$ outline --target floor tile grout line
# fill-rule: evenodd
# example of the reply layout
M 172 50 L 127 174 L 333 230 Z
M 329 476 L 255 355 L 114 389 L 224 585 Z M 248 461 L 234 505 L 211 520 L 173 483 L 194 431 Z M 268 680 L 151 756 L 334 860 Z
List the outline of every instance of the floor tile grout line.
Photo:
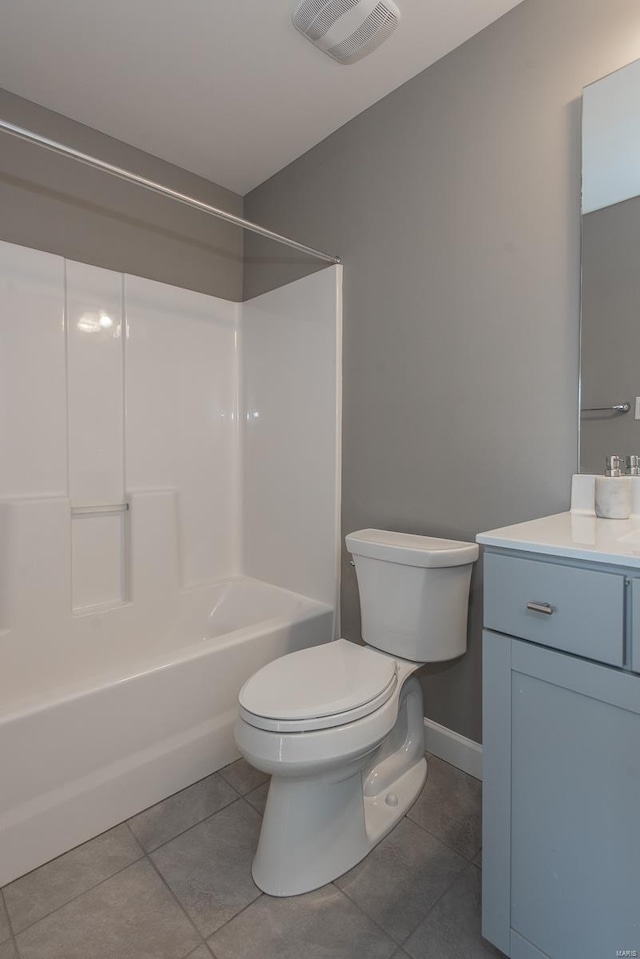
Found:
M 462 867 L 417 923 L 410 933 L 399 941 L 393 936 L 372 916 L 364 909 L 343 889 L 337 885 L 337 880 L 342 877 L 338 877 L 330 883 L 340 892 L 369 919 L 379 928 L 383 931 L 388 938 L 396 945 L 397 949 L 403 949 L 404 945 L 422 923 L 428 916 L 442 898 L 468 869 L 471 866 L 477 866 L 472 860 L 468 860 L 454 850 L 453 851 L 464 861 Z M 431 836 L 438 841 L 443 842 L 422 826 L 421 828 Z M 446 848 L 451 849 L 446 843 L 442 843 Z M 408 820 L 415 825 L 419 825 L 412 820 Z M 408 819 L 406 813 L 403 819 Z
M 244 797 L 243 797 L 250 807 L 263 819 L 264 815 L 263 811 L 256 806 L 252 804 L 246 796 Z
M 161 847 L 159 846 L 151 852 L 144 855 L 149 861 L 157 874 L 179 905 L 202 940 L 213 956 L 213 951 L 209 944 L 208 939 L 212 938 L 221 929 L 247 909 L 263 895 L 262 891 L 258 889 L 258 895 L 235 914 L 224 922 L 221 926 L 209 935 L 208 937 L 200 931 L 195 923 L 189 915 L 185 907 L 176 894 L 171 888 L 167 881 L 151 857 Z M 228 807 L 245 798 L 239 795 L 238 799 L 234 800 L 218 811 L 219 812 Z M 215 813 L 195 825 L 199 825 L 213 818 L 218 813 Z M 254 812 L 257 812 L 251 805 L 247 803 Z M 168 844 L 172 840 L 168 840 L 164 845 Z M 189 828 L 196 828 L 194 826 Z M 185 830 L 187 833 L 189 830 Z M 177 836 L 173 838 L 179 838 Z M 184 835 L 185 833 L 179 834 Z
M 199 946 L 203 943 L 206 945 L 206 939 L 202 932 L 200 931 L 182 903 L 169 885 L 167 881 L 149 855 L 145 855 L 147 860 L 156 874 L 170 894 L 172 898 L 177 904 L 184 915 L 201 940 Z M 190 953 L 186 953 L 186 958 Z
M 98 882 L 85 888 L 79 893 L 29 924 L 19 931 L 14 933 L 14 937 L 17 941 L 18 937 L 28 930 L 32 928 L 40 922 L 56 913 L 77 900 L 87 893 L 96 889 L 111 879 L 119 875 L 134 865 L 143 860 L 146 856 L 145 852 L 140 847 L 140 855 L 124 866 Z M 54 863 L 55 859 L 49 861 Z M 122 822 L 120 825 L 126 824 Z M 10 916 L 9 921 L 11 922 Z
M 482 843 L 473 856 L 469 857 L 452 846 L 445 840 L 433 832 L 426 826 L 412 818 L 411 813 L 418 803 L 421 794 L 419 794 L 409 808 L 405 814 L 406 818 L 415 825 L 422 829 L 435 839 L 441 842 L 451 850 L 469 862 L 473 862 L 482 848 Z M 428 763 L 433 759 L 461 772 L 466 778 L 476 779 L 474 777 L 450 763 L 432 754 L 425 750 L 425 757 Z M 426 786 L 428 782 L 428 774 L 424 785 Z M 477 780 L 481 783 L 483 781 Z
M 155 803 L 143 809 L 110 828 L 115 828 L 119 825 L 125 824 L 129 825 L 130 831 L 140 846 L 141 845 L 140 841 L 131 827 L 130 824 L 133 820 L 152 809 L 163 804 L 169 800 L 184 793 L 207 780 L 217 776 L 236 794 L 236 798 L 244 798 L 244 796 L 232 783 L 228 781 L 222 773 L 224 769 L 228 768 L 240 760 L 234 760 L 232 763 L 213 771 L 200 779 L 167 796 Z M 143 849 L 146 854 L 154 851 L 162 845 L 164 845 L 171 840 L 169 839 L 159 845 L 152 850 Z M 226 803 L 220 807 L 219 811 L 236 801 L 236 799 L 231 799 Z M 216 813 L 212 813 L 192 825 L 196 825 L 208 818 Z M 171 838 L 177 838 L 177 836 L 182 834 L 192 827 L 191 826 Z
M 439 895 L 420 922 L 410 934 L 400 943 L 399 948 L 406 952 L 405 946 L 411 937 L 428 917 L 440 902 L 460 879 L 464 875 L 468 872 L 470 868 L 474 866 L 473 861 L 468 861 L 444 891 Z M 413 959 L 409 953 L 410 959 Z
M 218 959 L 218 955 L 208 941 L 206 942 L 207 946 L 209 949 L 212 955 L 213 959 Z
M 337 886 L 335 879 L 332 883 L 344 895 L 368 918 L 386 934 L 388 938 L 394 942 L 398 949 L 403 949 L 404 945 L 430 913 L 443 896 L 447 893 L 458 880 L 468 869 L 470 865 L 473 865 L 472 861 L 465 861 L 461 869 L 420 919 L 414 928 L 403 938 L 399 941 L 380 925 L 375 918 L 371 916 L 344 890 Z M 404 819 L 408 818 L 405 815 Z M 452 847 L 446 846 L 450 849 Z M 465 859 L 462 856 L 460 858 Z
M 185 793 L 208 779 L 218 776 L 227 786 L 233 790 L 237 797 L 243 798 L 239 790 L 226 780 L 226 779 L 222 774 L 222 770 L 215 770 L 215 771 L 206 775 L 206 776 L 183 788 L 174 793 L 172 793 L 155 803 L 143 809 L 124 820 L 121 822 L 129 824 L 134 820 L 145 813 L 157 807 L 162 805 L 172 799 Z M 232 799 L 224 805 L 229 805 L 236 800 Z M 135 833 L 131 830 L 133 834 L 135 838 Z M 224 769 L 228 767 L 221 767 Z M 222 805 L 221 809 L 225 807 Z M 194 823 L 195 826 L 198 823 Z M 136 836 L 136 840 L 139 842 Z
M 154 854 L 176 839 L 180 838 L 193 829 L 212 819 L 221 812 L 240 801 L 245 801 L 253 811 L 261 815 L 257 809 L 247 802 L 246 797 L 239 795 L 231 800 L 215 812 L 210 814 L 203 819 L 186 828 L 186 829 L 149 850 L 143 850 L 145 855 L 150 856 Z M 128 821 L 125 821 L 125 824 L 129 825 Z M 135 835 L 131 829 L 133 835 Z
M 254 806 L 249 801 L 246 797 L 242 797 L 250 809 L 259 816 L 261 821 L 262 821 L 264 817 L 262 812 Z
M 12 921 L 9 912 L 4 894 L 4 886 L 0 890 L 0 904 L 4 909 L 7 920 L 10 936 L 2 945 L 4 946 L 8 942 L 12 943 L 14 950 L 15 956 L 20 959 L 20 954 L 17 943 Z
M 221 770 L 218 769 L 170 794 L 133 814 L 121 822 L 128 822 L 178 796 L 190 790 L 204 782 L 206 780 L 218 776 L 223 779 L 225 783 L 233 788 L 221 775 Z M 222 767 L 223 769 L 228 767 Z
M 482 849 L 482 845 L 474 852 L 473 856 L 469 857 L 454 847 L 444 839 L 433 832 L 426 826 L 411 818 L 407 812 L 406 817 L 411 822 L 429 834 L 433 838 L 440 842 L 467 862 L 472 863 L 474 859 Z
M 260 783 L 256 786 L 249 789 L 246 792 L 242 793 L 238 788 L 234 786 L 226 780 L 223 781 L 232 788 L 241 798 L 245 798 L 252 793 L 266 784 L 266 782 Z
M 88 886 L 75 896 L 73 896 L 60 905 L 39 917 L 34 921 L 29 923 L 23 928 L 16 932 L 11 918 L 4 893 L 5 887 L 0 887 L 0 894 L 3 900 L 11 934 L 12 939 L 17 943 L 17 937 L 43 920 L 48 918 L 78 899 L 86 893 L 96 889 L 112 878 L 122 873 L 131 866 L 145 858 L 149 859 L 150 855 L 180 836 L 184 835 L 188 831 L 196 826 L 201 824 L 216 815 L 217 813 L 245 798 L 239 794 L 235 798 L 229 801 L 225 806 L 184 830 L 153 849 L 148 851 L 143 848 L 140 842 L 131 828 L 129 820 L 124 820 L 111 828 L 118 828 L 118 826 L 125 826 L 136 843 L 139 851 L 139 855 L 124 866 L 98 882 Z M 61 858 L 68 853 L 63 853 L 59 856 L 42 865 L 47 865 L 51 862 L 55 862 L 57 858 Z M 249 803 L 247 804 L 256 812 L 255 808 Z M 79 847 L 77 846 L 66 852 L 70 852 Z M 98 836 L 86 841 L 90 842 Z M 24 877 L 18 877 L 17 881 Z
M 214 812 L 207 815 L 202 819 L 198 820 L 179 832 L 150 849 L 145 849 L 133 830 L 130 823 L 134 816 L 120 824 L 126 824 L 134 837 L 143 850 L 144 855 L 149 855 L 154 853 L 176 839 L 184 835 L 192 829 L 200 825 L 245 797 L 238 794 L 231 799 Z
M 223 781 L 227 785 L 232 789 L 233 789 L 236 794 L 242 798 L 244 798 L 244 794 L 241 793 L 239 789 L 226 779 L 222 774 L 221 770 L 218 770 L 217 773 Z M 225 768 L 227 767 L 222 767 Z
M 258 895 L 243 907 L 236 913 L 219 926 L 216 930 L 207 937 L 205 941 L 208 947 L 213 953 L 213 950 L 209 943 L 209 941 L 231 922 L 232 922 L 253 905 L 266 895 L 256 886 L 258 890 Z
M 9 911 L 4 893 L 4 887 L 0 887 L 0 901 L 4 909 L 8 924 L 10 934 L 10 938 L 15 940 L 15 932 Z
M 387 939 L 393 943 L 396 951 L 401 948 L 401 944 L 374 918 L 361 907 L 346 891 L 342 889 L 336 884 L 336 880 L 334 880 L 330 883 L 343 895 L 371 922 L 379 929 L 383 932 Z M 338 879 L 342 877 L 337 877 Z
M 8 942 L 12 943 L 14 950 L 15 956 L 20 959 L 20 955 L 12 922 L 6 902 L 4 894 L 4 886 L 0 890 L 0 905 L 4 910 L 7 920 L 10 936 L 2 945 L 4 946 Z

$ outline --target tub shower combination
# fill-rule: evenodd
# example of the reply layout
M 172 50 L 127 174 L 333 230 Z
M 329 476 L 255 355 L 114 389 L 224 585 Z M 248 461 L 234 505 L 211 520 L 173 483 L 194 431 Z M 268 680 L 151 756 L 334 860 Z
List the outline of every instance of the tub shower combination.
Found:
M 11 358 L 0 379 L 1 407 L 12 415 L 0 420 L 0 439 L 7 454 L 0 489 L 0 886 L 234 760 L 238 754 L 233 738 L 239 688 L 259 667 L 288 652 L 327 642 L 335 636 L 338 563 L 340 267 L 333 267 L 240 305 L 7 244 L 0 244 L 0 355 Z
M 0 720 L 0 754 L 3 766 L 2 813 L 0 820 L 0 884 L 6 882 L 214 771 L 237 757 L 233 736 L 238 689 L 254 670 L 289 651 L 324 642 L 331 636 L 333 611 L 322 604 L 240 575 L 214 585 L 184 593 L 173 617 L 156 632 L 136 637 L 143 641 L 129 643 L 117 610 L 99 615 L 101 648 L 88 649 L 76 628 L 76 660 L 70 643 L 65 654 L 73 663 L 73 674 L 57 677 L 58 687 L 50 691 L 51 677 L 34 670 L 33 683 L 23 675 L 14 683 L 10 669 L 2 674 L 3 714 Z M 104 656 L 104 643 L 112 653 Z

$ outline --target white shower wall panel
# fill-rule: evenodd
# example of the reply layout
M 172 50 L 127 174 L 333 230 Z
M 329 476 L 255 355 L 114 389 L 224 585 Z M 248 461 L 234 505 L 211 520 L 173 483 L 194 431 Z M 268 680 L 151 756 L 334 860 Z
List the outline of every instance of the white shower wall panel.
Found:
M 124 498 L 124 435 L 122 295 L 123 279 L 121 274 L 81 263 L 66 260 L 69 448 L 69 496 L 73 506 L 90 506 L 122 503 Z
M 243 567 L 248 575 L 296 591 L 336 608 L 338 584 L 341 422 L 341 295 L 342 267 L 331 267 L 244 303 L 242 322 L 243 442 Z
M 43 655 L 61 659 L 61 624 L 66 624 L 71 616 L 70 601 L 71 532 L 68 500 L 62 497 L 0 500 L 0 677 L 14 656 L 25 661 L 24 671 L 28 674 L 33 668 L 33 662 L 41 662 Z
M 71 507 L 98 508 L 122 505 L 125 500 L 124 473 L 124 394 L 123 275 L 89 265 L 66 260 L 65 265 L 66 289 L 69 497 Z M 127 594 L 125 575 L 126 544 L 124 514 L 98 512 L 94 514 L 73 513 L 71 524 L 72 561 L 71 581 L 73 610 L 124 603 Z
M 181 580 L 184 586 L 195 586 L 238 571 L 239 535 L 237 384 L 238 367 L 237 350 L 238 304 L 137 277 L 125 276 L 127 340 L 125 349 L 126 409 L 126 482 L 128 490 L 178 489 Z
M 2 452 L 0 475 L 0 498 L 67 495 L 67 478 L 66 367 L 64 317 L 64 261 L 59 257 L 0 241 L 0 448 Z

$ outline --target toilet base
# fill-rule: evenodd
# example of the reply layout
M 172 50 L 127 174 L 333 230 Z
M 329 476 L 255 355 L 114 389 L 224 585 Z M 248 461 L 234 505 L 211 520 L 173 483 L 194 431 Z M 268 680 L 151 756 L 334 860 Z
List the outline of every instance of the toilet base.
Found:
M 367 834 L 370 840 L 370 849 L 377 845 L 409 810 L 417 798 L 423 787 L 427 776 L 427 759 L 423 756 L 421 760 L 399 777 L 397 781 L 391 784 L 388 790 L 382 796 L 368 797 L 364 799 Z M 391 806 L 387 800 L 389 796 L 398 798 L 397 804 Z
M 401 691 L 397 722 L 381 745 L 345 765 L 306 777 L 287 778 L 274 775 L 271 781 L 259 842 L 252 870 L 255 884 L 267 894 L 279 897 L 297 895 L 313 890 L 335 879 L 356 865 L 384 838 L 406 813 L 419 794 L 426 779 L 427 763 L 424 754 L 424 733 L 421 689 L 416 679 L 410 678 Z

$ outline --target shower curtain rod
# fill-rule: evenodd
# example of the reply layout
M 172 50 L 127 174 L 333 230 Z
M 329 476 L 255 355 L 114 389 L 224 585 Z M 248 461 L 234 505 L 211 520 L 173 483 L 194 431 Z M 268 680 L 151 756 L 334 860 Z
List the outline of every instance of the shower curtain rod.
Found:
M 315 249 L 249 221 L 156 182 L 82 152 L 29 130 L 0 119 L 0 131 L 17 138 L 35 144 L 53 152 L 62 155 L 176 201 L 224 221 L 332 264 L 341 264 L 341 258 Z

